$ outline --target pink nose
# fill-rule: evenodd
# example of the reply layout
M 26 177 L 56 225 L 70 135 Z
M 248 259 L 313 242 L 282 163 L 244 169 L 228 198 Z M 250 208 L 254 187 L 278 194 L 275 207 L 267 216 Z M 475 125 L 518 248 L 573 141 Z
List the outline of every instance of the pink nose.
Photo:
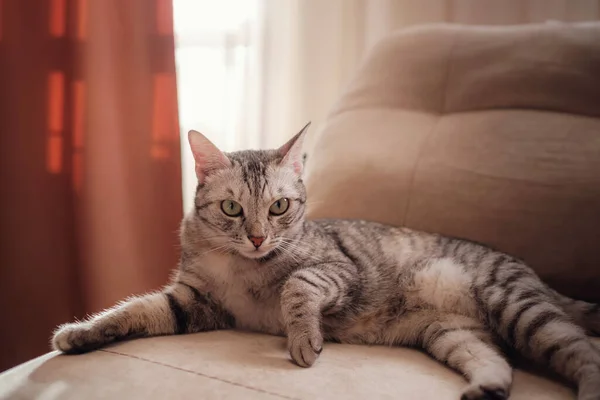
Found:
M 248 237 L 255 247 L 256 248 L 258 249 L 264 241 L 265 239 L 265 237 L 261 237 L 249 236 Z

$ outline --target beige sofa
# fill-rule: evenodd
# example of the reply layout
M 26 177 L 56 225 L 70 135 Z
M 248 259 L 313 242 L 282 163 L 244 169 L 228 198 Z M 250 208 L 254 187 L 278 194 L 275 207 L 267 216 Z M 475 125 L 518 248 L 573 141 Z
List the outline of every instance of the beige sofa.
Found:
M 324 129 L 318 132 L 308 161 L 307 176 L 311 217 L 365 218 L 477 240 L 525 258 L 547 282 L 566 293 L 583 298 L 600 300 L 600 122 L 600 24 L 545 25 L 500 28 L 437 26 L 407 30 L 390 37 L 377 46 L 332 113 Z M 179 398 L 216 399 L 458 399 L 465 382 L 460 376 L 415 350 L 395 348 L 328 344 L 314 368 L 301 369 L 288 362 L 284 338 L 227 331 L 134 340 L 81 356 L 59 356 L 52 352 L 0 375 L 0 399 L 156 399 Z M 511 400 L 559 400 L 575 398 L 574 390 L 539 373 L 517 370 Z

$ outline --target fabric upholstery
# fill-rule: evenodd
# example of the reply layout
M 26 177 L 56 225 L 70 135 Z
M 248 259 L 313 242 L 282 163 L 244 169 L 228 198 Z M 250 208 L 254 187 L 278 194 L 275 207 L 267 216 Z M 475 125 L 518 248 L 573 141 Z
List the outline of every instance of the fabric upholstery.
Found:
M 365 399 L 458 400 L 465 382 L 462 377 L 417 350 L 398 348 L 327 344 L 316 365 L 308 369 L 302 369 L 292 364 L 287 355 L 284 338 L 245 333 L 223 331 L 180 336 L 171 336 L 137 340 L 119 344 L 97 352 L 75 356 L 48 354 L 0 375 L 0 400 L 27 399 L 93 400 L 100 399 L 268 399 L 336 399 L 360 400 Z M 517 371 L 511 400 L 575 400 L 574 392 L 570 388 L 531 372 Z

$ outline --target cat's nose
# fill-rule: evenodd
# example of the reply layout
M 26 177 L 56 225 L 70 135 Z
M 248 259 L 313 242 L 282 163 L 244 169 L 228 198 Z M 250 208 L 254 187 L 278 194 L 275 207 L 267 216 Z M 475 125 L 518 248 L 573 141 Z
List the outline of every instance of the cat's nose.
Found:
M 248 236 L 249 239 L 257 249 L 261 246 L 265 239 L 265 237 Z

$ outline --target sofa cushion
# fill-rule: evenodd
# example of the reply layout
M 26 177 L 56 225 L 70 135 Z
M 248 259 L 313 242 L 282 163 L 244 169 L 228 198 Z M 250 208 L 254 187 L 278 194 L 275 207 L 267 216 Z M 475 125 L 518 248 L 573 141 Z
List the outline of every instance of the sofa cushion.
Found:
M 314 146 L 308 159 L 306 180 L 309 198 L 309 217 L 314 218 L 357 218 L 371 220 L 478 241 L 521 258 L 528 262 L 547 283 L 566 294 L 575 297 L 600 301 L 600 135 L 600 23 L 538 24 L 513 27 L 473 27 L 442 25 L 407 29 L 387 38 L 375 48 L 314 139 Z
M 0 399 L 59 399 L 63 400 L 196 398 L 203 399 L 422 399 L 458 400 L 466 382 L 462 377 L 417 350 L 376 346 L 326 344 L 322 355 L 313 367 L 305 369 L 292 365 L 285 349 L 285 338 L 228 331 L 222 331 L 190 335 L 159 337 L 125 342 L 88 354 L 73 356 L 50 354 L 31 361 L 0 375 Z M 529 372 L 516 371 L 511 400 L 566 400 L 575 398 L 572 389 Z

